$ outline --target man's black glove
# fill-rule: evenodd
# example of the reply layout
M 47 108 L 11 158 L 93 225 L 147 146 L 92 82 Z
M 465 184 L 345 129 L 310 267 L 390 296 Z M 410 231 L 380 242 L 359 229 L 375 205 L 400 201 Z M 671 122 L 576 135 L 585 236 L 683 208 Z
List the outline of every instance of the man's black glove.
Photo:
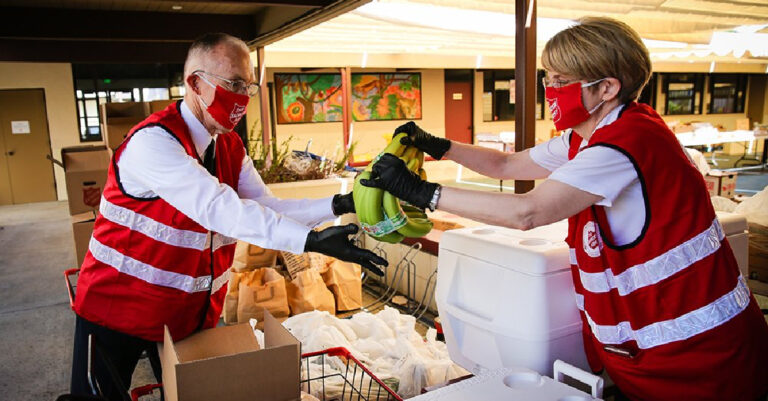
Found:
M 372 168 L 371 179 L 361 179 L 360 183 L 365 186 L 381 188 L 398 198 L 407 202 L 414 206 L 424 209 L 428 207 L 439 184 L 427 182 L 423 180 L 416 174 L 410 171 L 401 159 L 389 153 L 382 155 Z
M 333 196 L 332 203 L 332 210 L 335 216 L 340 216 L 349 213 L 355 213 L 355 207 L 353 197 L 353 193 L 349 192 L 348 194 L 337 194 Z
M 374 273 L 381 276 L 385 273 L 375 265 L 380 265 L 387 266 L 389 262 L 370 251 L 354 246 L 348 236 L 354 234 L 358 231 L 358 227 L 354 224 L 349 224 L 344 226 L 332 226 L 321 231 L 310 231 L 306 239 L 304 252 L 318 252 L 345 261 L 359 264 Z
M 447 139 L 434 136 L 426 132 L 419 127 L 412 121 L 402 125 L 395 129 L 394 134 L 405 133 L 409 136 L 400 140 L 403 145 L 412 145 L 416 147 L 420 150 L 428 154 L 435 159 L 440 160 L 449 149 L 451 145 L 451 141 Z

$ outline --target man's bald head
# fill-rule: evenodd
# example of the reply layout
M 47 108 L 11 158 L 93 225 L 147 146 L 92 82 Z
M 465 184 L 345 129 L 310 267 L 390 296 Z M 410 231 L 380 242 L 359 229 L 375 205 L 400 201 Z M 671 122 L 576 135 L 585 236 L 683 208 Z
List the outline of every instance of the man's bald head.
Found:
M 209 71 L 218 69 L 220 63 L 238 63 L 244 57 L 249 59 L 249 50 L 246 44 L 240 39 L 224 33 L 207 33 L 194 41 L 189 49 L 185 63 L 184 70 L 185 77 L 197 70 Z

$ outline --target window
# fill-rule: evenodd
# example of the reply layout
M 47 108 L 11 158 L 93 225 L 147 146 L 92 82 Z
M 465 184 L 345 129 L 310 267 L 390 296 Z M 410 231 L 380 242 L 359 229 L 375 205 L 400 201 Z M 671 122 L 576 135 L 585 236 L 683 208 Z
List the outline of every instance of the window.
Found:
M 702 114 L 702 95 L 704 83 L 704 74 L 692 74 L 663 74 L 664 87 L 663 88 L 666 97 L 665 106 L 665 114 L 670 115 Z
M 637 101 L 640 103 L 646 104 L 655 109 L 656 108 L 657 88 L 657 79 L 658 73 L 653 73 L 645 87 L 643 88 Z
M 710 95 L 709 114 L 730 113 L 742 113 L 744 109 L 747 84 L 747 76 L 743 74 L 712 74 L 710 77 L 709 91 Z
M 73 71 L 80 137 L 81 141 L 98 141 L 102 139 L 100 126 L 101 118 L 100 104 L 112 102 L 132 102 L 175 99 L 184 97 L 183 64 L 126 64 L 122 65 L 100 64 L 74 64 Z
M 483 72 L 483 121 L 513 121 L 515 118 L 515 74 L 514 70 L 487 70 Z M 537 71 L 536 86 L 536 119 L 542 119 L 544 114 L 544 89 L 541 83 L 542 78 L 544 75 L 544 71 Z

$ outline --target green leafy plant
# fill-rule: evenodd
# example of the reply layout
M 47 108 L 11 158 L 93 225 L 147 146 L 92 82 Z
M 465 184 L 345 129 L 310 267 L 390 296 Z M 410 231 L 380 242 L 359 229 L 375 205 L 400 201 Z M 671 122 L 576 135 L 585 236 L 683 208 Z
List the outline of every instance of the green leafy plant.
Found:
M 259 174 L 265 183 L 293 182 L 298 181 L 324 178 L 341 175 L 343 173 L 349 157 L 353 154 L 356 143 L 352 143 L 346 151 L 342 150 L 335 155 L 333 159 L 319 160 L 310 159 L 309 156 L 295 155 L 290 148 L 292 136 L 277 144 L 276 136 L 272 135 L 271 146 L 265 146 L 262 135 L 262 130 L 258 120 L 251 127 L 248 140 L 248 152 Z M 266 163 L 272 154 L 270 163 Z

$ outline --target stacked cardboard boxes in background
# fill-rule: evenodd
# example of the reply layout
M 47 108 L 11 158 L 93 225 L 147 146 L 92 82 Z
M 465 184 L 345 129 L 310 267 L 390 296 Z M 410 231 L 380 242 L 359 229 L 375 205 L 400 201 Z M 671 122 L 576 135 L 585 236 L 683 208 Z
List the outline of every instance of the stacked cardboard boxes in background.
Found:
M 101 123 L 103 136 L 106 144 L 111 150 L 115 150 L 123 141 L 125 137 L 133 127 L 152 114 L 163 109 L 175 101 L 173 100 L 157 100 L 159 101 L 143 102 L 105 103 L 100 105 L 101 109 Z
M 727 172 L 719 170 L 710 170 L 704 177 L 707 189 L 710 196 L 721 196 L 727 198 L 732 198 L 735 194 L 737 174 L 736 172 Z
M 72 223 L 74 241 L 78 267 L 81 265 L 85 256 L 97 213 L 103 189 L 106 182 L 110 157 L 106 147 L 102 146 L 79 146 L 79 147 L 62 148 L 62 163 L 65 170 L 65 177 L 69 207 Z

